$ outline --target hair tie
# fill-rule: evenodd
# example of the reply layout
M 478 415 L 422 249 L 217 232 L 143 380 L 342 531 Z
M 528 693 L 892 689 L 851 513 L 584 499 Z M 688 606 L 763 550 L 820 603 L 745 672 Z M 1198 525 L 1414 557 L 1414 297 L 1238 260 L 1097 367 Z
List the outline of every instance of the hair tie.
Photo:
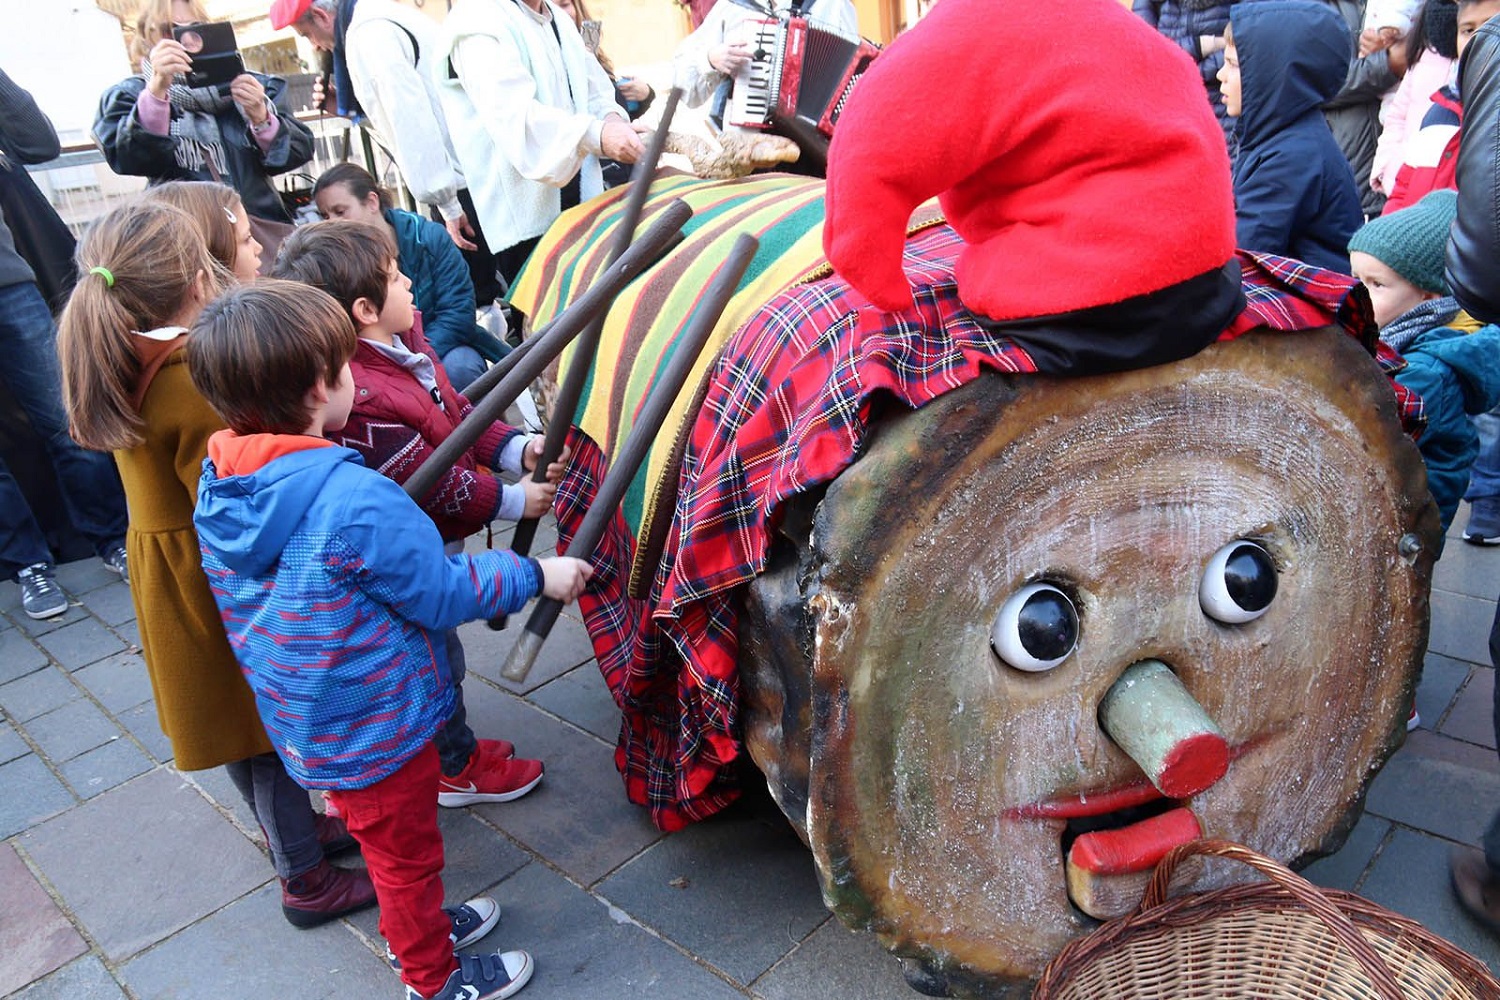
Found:
M 101 266 L 90 267 L 89 273 L 101 275 L 105 279 L 107 287 L 113 288 L 115 284 L 115 280 L 114 276 L 110 270 Z

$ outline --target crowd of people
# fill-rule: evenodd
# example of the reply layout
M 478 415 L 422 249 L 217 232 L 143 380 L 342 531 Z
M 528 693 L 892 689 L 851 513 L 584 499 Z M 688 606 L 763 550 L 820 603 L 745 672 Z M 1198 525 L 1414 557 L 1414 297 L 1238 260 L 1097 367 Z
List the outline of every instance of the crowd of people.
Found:
M 499 904 L 485 897 L 443 909 L 437 808 L 513 800 L 538 787 L 544 768 L 503 739 L 479 739 L 465 720 L 460 622 L 513 612 L 538 593 L 571 602 L 591 575 L 581 560 L 463 553 L 463 540 L 494 520 L 538 516 L 551 508 L 567 454 L 532 481 L 542 441 L 496 422 L 418 504 L 399 488 L 472 409 L 462 392 L 509 348 L 477 319 L 505 290 L 558 213 L 599 193 L 644 153 L 639 120 L 656 96 L 647 84 L 615 73 L 579 0 L 458 0 L 442 26 L 395 0 L 273 0 L 269 18 L 332 56 L 335 106 L 375 130 L 428 217 L 396 208 L 368 171 L 343 163 L 317 178 L 312 197 L 324 220 L 296 228 L 273 179 L 310 161 L 313 137 L 286 105 L 283 80 L 248 71 L 223 87 L 188 87 L 192 58 L 171 28 L 209 19 L 199 0 L 148 0 L 136 22 L 139 70 L 102 95 L 93 135 L 113 169 L 150 178 L 149 189 L 92 224 L 78 249 L 79 280 L 56 326 L 29 267 L 0 223 L 0 323 L 13 354 L 3 376 L 46 446 L 72 521 L 111 569 L 129 577 L 161 724 L 182 770 L 224 767 L 264 829 L 287 920 L 308 927 L 378 902 L 391 959 L 413 998 L 508 997 L 527 983 L 533 966 L 525 952 L 467 953 L 499 920 Z M 1500 0 L 1135 0 L 1133 10 L 1187 53 L 1222 126 L 1240 247 L 1352 275 L 1365 286 L 1397 380 L 1422 395 L 1429 424 L 1419 443 L 1445 530 L 1465 497 L 1473 505 L 1464 540 L 1500 545 L 1500 326 L 1493 281 L 1496 136 Z M 752 52 L 742 26 L 755 12 L 733 0 L 719 0 L 680 47 L 674 68 L 688 104 L 722 109 Z M 0 464 L 0 556 L 21 584 L 25 613 L 41 619 L 67 610 L 46 544 L 12 475 Z M 0 161 L 39 163 L 57 156 L 57 136 L 29 96 L 0 72 Z M 1465 904 L 1500 927 L 1500 833 L 1491 832 L 1488 859 L 1455 861 L 1455 879 Z M 815 0 L 799 6 L 833 31 L 858 33 L 851 0 Z M 327 858 L 358 846 L 368 869 L 337 868 Z M 315 811 L 306 790 L 324 791 L 325 811 Z

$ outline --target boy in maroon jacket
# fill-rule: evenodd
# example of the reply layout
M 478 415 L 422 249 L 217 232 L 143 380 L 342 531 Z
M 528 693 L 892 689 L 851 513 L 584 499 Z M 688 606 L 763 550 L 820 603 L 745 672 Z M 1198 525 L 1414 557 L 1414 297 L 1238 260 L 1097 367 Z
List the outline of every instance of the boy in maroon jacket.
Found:
M 410 281 L 398 270 L 395 244 L 387 230 L 357 222 L 325 221 L 300 228 L 282 244 L 274 275 L 323 288 L 342 304 L 354 323 L 360 341 L 350 364 L 356 389 L 349 423 L 331 439 L 362 454 L 367 466 L 400 483 L 412 475 L 473 408 L 452 385 L 426 340 L 411 302 Z M 550 509 L 563 466 L 562 460 L 548 469 L 548 482 L 535 484 L 527 475 L 516 485 L 503 484 L 494 472 L 528 473 L 534 468 L 542 443 L 497 420 L 419 503 L 434 521 L 451 552 L 461 551 L 463 540 L 496 518 L 538 517 Z M 438 793 L 439 805 L 450 807 L 509 801 L 529 793 L 543 778 L 542 762 L 515 757 L 513 744 L 503 740 L 477 740 L 467 723 L 461 685 L 466 664 L 456 630 L 446 632 L 450 665 L 459 699 L 454 714 L 436 738 L 442 772 Z

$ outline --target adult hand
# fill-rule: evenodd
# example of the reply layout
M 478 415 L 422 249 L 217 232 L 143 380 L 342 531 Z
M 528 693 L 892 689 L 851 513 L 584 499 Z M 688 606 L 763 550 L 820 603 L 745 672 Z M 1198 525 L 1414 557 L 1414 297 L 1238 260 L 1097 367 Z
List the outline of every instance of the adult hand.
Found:
M 271 113 L 264 88 L 256 77 L 248 73 L 243 73 L 232 80 L 230 84 L 230 96 L 244 112 L 253 127 L 259 127 L 267 121 Z
M 569 557 L 551 557 L 539 559 L 544 579 L 543 594 L 547 597 L 566 603 L 571 603 L 580 595 L 592 573 L 592 566 L 585 561 Z
M 605 120 L 601 132 L 601 142 L 602 154 L 605 158 L 628 164 L 634 164 L 644 152 L 644 146 L 635 128 L 613 116 Z
M 477 251 L 478 247 L 474 241 L 475 233 L 472 225 L 464 212 L 456 217 L 445 221 L 445 226 L 453 243 L 461 250 Z
M 708 61 L 713 68 L 727 75 L 731 76 L 751 61 L 751 52 L 748 45 L 742 41 L 732 43 L 721 43 L 709 48 Z
M 645 101 L 651 94 L 651 87 L 643 81 L 630 78 L 619 80 L 618 87 L 620 94 L 628 100 L 635 101 Z
M 166 100 L 169 88 L 175 76 L 188 73 L 191 67 L 191 58 L 184 47 L 174 38 L 165 38 L 158 42 L 150 51 L 147 57 L 152 69 L 152 76 L 147 86 L 151 93 L 159 99 Z

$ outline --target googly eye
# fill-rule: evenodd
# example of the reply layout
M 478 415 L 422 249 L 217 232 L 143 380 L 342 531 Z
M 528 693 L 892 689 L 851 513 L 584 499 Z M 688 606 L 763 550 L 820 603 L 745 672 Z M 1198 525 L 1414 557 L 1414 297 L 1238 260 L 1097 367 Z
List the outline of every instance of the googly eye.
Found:
M 1278 588 L 1278 574 L 1270 555 L 1260 544 L 1239 539 L 1223 547 L 1210 559 L 1200 582 L 1199 595 L 1201 608 L 1209 617 L 1226 624 L 1239 624 L 1251 621 L 1263 615 L 1274 599 Z
M 1001 608 L 992 629 L 991 644 L 997 655 L 1012 668 L 1029 672 L 1049 671 L 1065 660 L 1076 648 L 1079 636 L 1079 621 L 1076 609 L 1066 594 L 1051 584 L 1037 583 L 1025 586 L 1010 597 Z

